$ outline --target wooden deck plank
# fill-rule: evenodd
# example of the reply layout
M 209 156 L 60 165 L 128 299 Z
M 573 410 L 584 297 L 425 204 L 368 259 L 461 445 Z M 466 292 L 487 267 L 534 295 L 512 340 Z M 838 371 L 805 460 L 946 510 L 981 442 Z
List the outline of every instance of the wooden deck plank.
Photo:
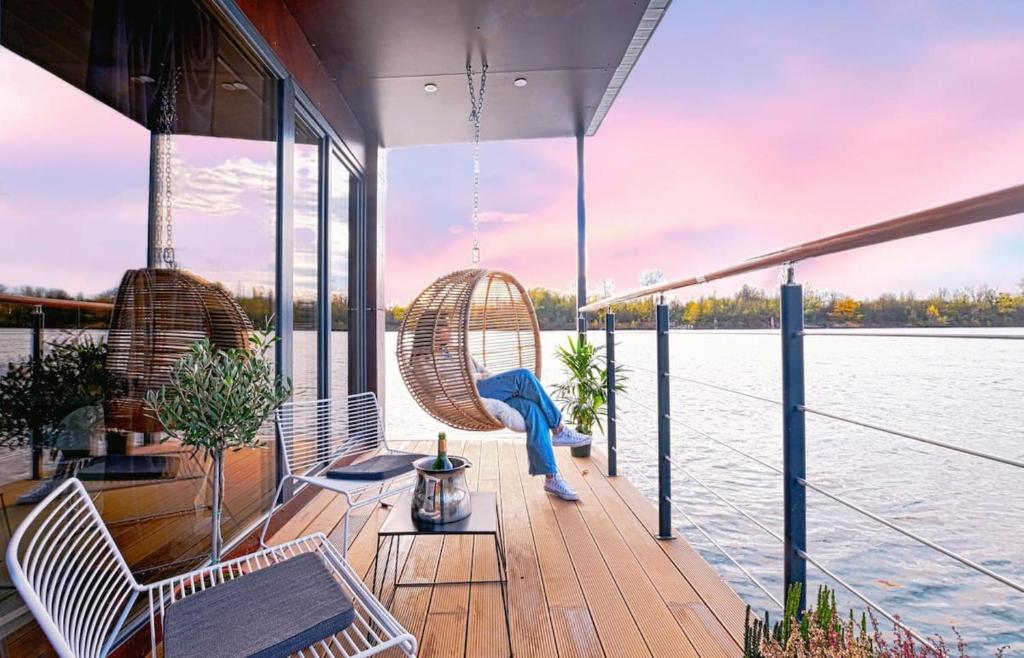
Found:
M 524 493 L 516 453 L 524 449 L 521 442 L 503 441 L 497 445 L 498 466 L 500 474 L 500 504 L 505 535 L 505 545 L 509 582 L 509 611 L 514 655 L 542 658 L 555 658 L 558 654 L 545 586 L 538 557 L 530 515 Z
M 460 657 L 466 655 L 466 633 L 469 614 L 469 601 L 470 587 L 466 585 L 447 585 L 434 587 L 423 635 L 423 652 L 434 656 L 449 657 Z M 438 581 L 468 581 L 472 574 L 474 537 L 453 535 L 444 537 L 437 577 Z M 461 444 L 451 454 L 463 455 L 472 463 L 478 463 L 482 443 L 476 441 Z M 479 469 L 470 467 L 466 472 L 468 485 L 474 491 L 479 480 Z
M 541 481 L 529 475 L 525 450 L 521 448 L 515 452 L 529 513 L 538 558 L 542 574 L 559 655 L 564 658 L 571 656 L 589 657 L 605 655 L 589 608 L 561 531 Z
M 580 509 L 604 556 L 654 655 L 669 655 L 673 651 L 682 656 L 697 656 L 719 658 L 735 655 L 737 646 L 714 618 L 712 628 L 708 630 L 692 609 L 706 607 L 676 567 L 661 550 L 648 531 L 610 485 L 591 460 L 567 458 L 560 461 L 564 475 L 580 493 L 585 502 Z
M 611 656 L 650 656 L 651 652 L 634 616 L 641 617 L 647 615 L 654 606 L 655 600 L 643 601 L 637 600 L 638 607 L 632 610 L 623 596 L 603 556 L 608 547 L 598 544 L 583 518 L 582 508 L 587 507 L 594 513 L 604 514 L 603 509 L 584 498 L 578 502 L 569 502 L 548 495 L 548 501 L 561 530 L 584 595 L 605 653 Z M 560 463 L 570 458 L 567 450 L 556 450 Z M 562 463 L 559 471 L 576 470 L 572 465 Z
M 544 493 L 541 480 L 528 475 L 523 440 L 509 433 L 482 440 L 451 441 L 452 450 L 473 460 L 469 481 L 478 490 L 498 490 L 509 573 L 509 602 L 513 655 L 528 658 L 631 656 L 732 658 L 739 655 L 736 633 L 742 636 L 742 602 L 685 541 L 657 542 L 648 531 L 656 510 L 625 478 L 606 479 L 602 455 L 580 460 L 558 453 L 560 468 L 583 498 L 578 505 L 557 500 Z M 403 587 L 392 593 L 390 572 L 384 597 L 398 620 L 419 639 L 419 656 L 508 656 L 499 585 Z M 490 538 L 421 537 L 397 547 L 403 582 L 495 578 L 497 567 Z M 349 561 L 369 585 L 379 528 L 390 509 L 375 504 L 358 511 L 364 523 L 353 522 Z M 315 498 L 287 530 L 298 535 L 318 529 L 340 543 L 343 498 L 332 495 L 325 501 Z M 429 453 L 433 442 L 419 442 L 401 447 Z M 289 538 L 281 531 L 275 540 Z
M 688 608 L 690 614 L 697 618 L 706 629 L 716 627 L 706 615 L 712 615 L 737 645 L 742 645 L 746 610 L 746 604 L 683 537 L 671 541 L 664 541 L 655 543 L 673 563 L 703 603 L 704 607 Z M 621 498 L 650 534 L 657 525 L 657 511 L 650 501 L 625 478 L 618 477 L 604 479 Z M 606 458 L 596 450 L 591 463 L 602 473 L 606 473 Z
M 509 645 L 506 637 L 501 585 L 497 584 L 470 585 L 469 614 L 466 637 L 466 656 L 491 656 L 499 658 L 509 655 Z M 476 490 L 498 492 L 500 488 L 500 474 L 498 460 L 497 443 L 492 440 L 480 443 L 480 455 L 474 465 L 478 478 Z M 499 575 L 494 542 L 491 538 L 474 538 L 471 574 L 474 581 L 498 579 Z M 499 498 L 499 511 L 501 502 Z

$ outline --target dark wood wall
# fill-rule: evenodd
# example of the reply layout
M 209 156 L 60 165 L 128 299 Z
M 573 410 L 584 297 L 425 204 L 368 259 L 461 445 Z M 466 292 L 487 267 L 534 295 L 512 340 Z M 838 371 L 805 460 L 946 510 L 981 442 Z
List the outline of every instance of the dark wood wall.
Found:
M 345 143 L 359 164 L 365 168 L 367 138 L 358 120 L 292 14 L 282 0 L 235 0 L 238 6 L 253 25 L 261 34 L 293 76 L 298 84 Z

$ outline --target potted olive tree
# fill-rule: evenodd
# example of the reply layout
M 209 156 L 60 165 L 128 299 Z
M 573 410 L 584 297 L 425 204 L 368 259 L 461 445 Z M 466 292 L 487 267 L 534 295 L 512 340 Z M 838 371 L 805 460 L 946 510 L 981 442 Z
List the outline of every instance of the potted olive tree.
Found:
M 163 440 L 175 438 L 213 462 L 213 481 L 211 531 L 211 562 L 216 563 L 220 560 L 221 544 L 220 522 L 224 490 L 224 451 L 264 447 L 259 430 L 276 409 L 288 399 L 291 393 L 289 384 L 276 375 L 267 353 L 275 341 L 268 332 L 255 332 L 250 338 L 250 349 L 235 348 L 223 350 L 216 349 L 208 339 L 195 343 L 187 354 L 172 366 L 168 383 L 158 390 L 148 392 L 146 402 L 167 433 Z
M 561 409 L 575 426 L 576 430 L 584 434 L 592 434 L 595 428 L 603 431 L 602 417 L 606 416 L 608 373 L 607 361 L 600 346 L 593 345 L 584 340 L 578 340 L 570 336 L 567 345 L 558 346 L 556 356 L 567 375 L 567 380 L 555 387 L 555 398 L 562 403 Z M 590 456 L 590 446 L 572 447 L 572 455 L 580 457 Z M 621 367 L 616 366 L 616 390 L 625 390 Z

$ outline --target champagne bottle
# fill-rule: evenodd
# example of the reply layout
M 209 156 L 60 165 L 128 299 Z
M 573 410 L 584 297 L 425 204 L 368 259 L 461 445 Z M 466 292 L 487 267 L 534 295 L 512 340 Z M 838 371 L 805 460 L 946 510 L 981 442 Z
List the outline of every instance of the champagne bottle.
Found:
M 447 454 L 447 441 L 445 432 L 438 432 L 438 452 L 430 470 L 440 471 L 444 471 L 453 469 L 453 465 Z

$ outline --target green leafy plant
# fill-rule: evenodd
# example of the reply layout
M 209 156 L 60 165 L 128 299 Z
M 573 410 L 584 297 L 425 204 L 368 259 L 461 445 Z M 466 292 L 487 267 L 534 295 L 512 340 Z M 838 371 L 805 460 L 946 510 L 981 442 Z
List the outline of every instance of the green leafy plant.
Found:
M 250 338 L 250 349 L 217 350 L 208 339 L 195 343 L 187 354 L 172 366 L 168 383 L 160 389 L 147 393 L 146 400 L 154 415 L 168 433 L 164 440 L 175 438 L 214 463 L 211 533 L 211 560 L 215 563 L 220 560 L 221 543 L 220 524 L 224 485 L 223 465 L 224 451 L 263 447 L 264 443 L 258 431 L 276 409 L 291 396 L 291 386 L 276 375 L 267 353 L 275 341 L 268 332 L 255 332 Z
M 62 420 L 74 410 L 98 403 L 110 389 L 111 381 L 104 366 L 107 348 L 105 341 L 96 341 L 87 333 L 80 333 L 49 342 L 49 349 L 36 364 L 27 357 L 17 362 L 10 362 L 6 372 L 0 379 L 0 445 L 13 450 L 31 444 L 37 447 L 48 447 Z
M 567 373 L 567 380 L 555 387 L 555 399 L 562 403 L 561 409 L 569 418 L 579 432 L 590 435 L 595 427 L 603 431 L 602 417 L 606 417 L 608 374 L 607 360 L 603 354 L 603 348 L 569 336 L 567 345 L 558 346 L 556 353 L 556 357 Z M 625 391 L 623 368 L 616 365 L 616 391 Z
M 753 617 L 748 605 L 744 633 L 743 656 L 747 658 L 947 658 L 953 657 L 966 658 L 966 644 L 954 627 L 953 631 L 957 638 L 956 653 L 952 652 L 942 638 L 937 635 L 930 638 L 930 644 L 922 644 L 905 628 L 896 624 L 891 635 L 883 634 L 871 612 L 861 613 L 858 619 L 853 610 L 844 618 L 839 614 L 834 591 L 824 586 L 819 587 L 816 604 L 802 613 L 799 608 L 801 587 L 795 584 L 787 592 L 782 619 L 773 625 L 767 612 L 762 620 Z M 996 651 L 997 658 L 1004 655 L 1004 648 Z

